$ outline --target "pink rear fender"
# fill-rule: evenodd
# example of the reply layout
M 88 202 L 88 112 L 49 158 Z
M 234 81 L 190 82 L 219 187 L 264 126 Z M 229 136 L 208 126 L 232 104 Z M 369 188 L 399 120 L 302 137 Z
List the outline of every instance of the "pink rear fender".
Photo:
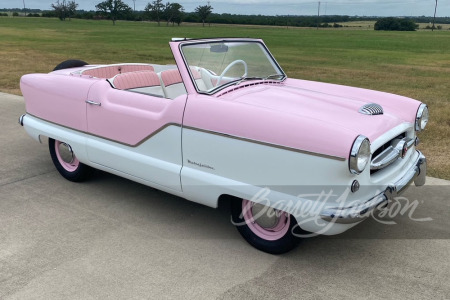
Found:
M 88 92 L 92 84 L 99 80 L 76 77 L 48 74 L 29 74 L 22 76 L 20 84 L 21 90 L 25 100 L 26 110 L 27 113 L 51 122 L 82 131 L 86 131 L 86 103 Z

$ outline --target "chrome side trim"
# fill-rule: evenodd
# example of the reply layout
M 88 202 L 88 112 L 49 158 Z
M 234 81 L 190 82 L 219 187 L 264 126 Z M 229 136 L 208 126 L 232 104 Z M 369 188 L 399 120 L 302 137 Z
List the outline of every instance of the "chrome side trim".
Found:
M 379 155 L 372 159 L 370 167 L 371 170 L 379 170 L 384 168 L 394 162 L 399 158 L 405 156 L 407 151 L 415 144 L 415 140 L 407 137 L 403 139 L 397 139 L 393 141 L 391 145 L 382 152 Z
M 384 192 L 381 193 L 361 204 L 349 207 L 335 207 L 324 209 L 320 214 L 321 219 L 330 222 L 342 224 L 351 224 L 359 222 L 369 217 L 373 210 L 383 208 L 389 204 L 389 199 L 395 198 L 405 191 L 410 184 L 414 181 L 416 186 L 423 186 L 425 183 L 427 165 L 425 156 L 419 151 L 417 151 L 419 156 L 411 168 L 405 172 L 403 176 L 394 183 L 387 186 Z
M 320 157 L 330 159 L 341 161 L 345 161 L 347 158 L 318 153 L 309 151 L 290 147 L 280 145 L 267 142 L 264 142 L 251 139 L 227 134 L 219 132 L 202 129 L 188 126 L 183 126 L 183 128 L 201 132 L 206 133 L 212 134 L 229 138 L 261 145 L 272 147 L 289 151 Z
M 223 133 L 202 129 L 194 127 L 187 126 L 183 126 L 177 123 L 169 123 L 164 125 L 137 143 L 133 145 L 124 143 L 119 141 L 110 139 L 84 131 L 79 130 L 66 126 L 52 122 L 30 114 L 32 116 L 43 121 L 72 130 L 83 133 L 87 135 L 96 137 L 100 138 L 123 145 L 131 147 L 137 147 L 139 146 L 154 136 L 158 133 L 170 126 L 175 126 L 196 131 L 217 135 L 239 140 L 253 143 L 272 147 L 294 152 L 296 152 L 320 157 L 330 159 L 341 161 L 345 161 L 345 158 L 318 153 L 308 151 L 289 147 L 273 144 L 235 136 Z
M 29 115 L 31 116 L 38 119 L 43 121 L 57 126 L 85 134 L 89 136 L 97 137 L 103 139 L 107 141 L 114 142 L 125 146 L 132 147 L 137 147 L 139 146 L 160 132 L 165 129 L 171 126 L 181 127 L 181 125 L 177 123 L 168 123 L 159 128 L 155 131 L 140 141 L 136 144 L 129 144 L 118 141 L 101 136 L 90 133 L 89 132 L 76 129 L 63 125 L 50 121 L 44 119 L 34 115 L 30 114 Z

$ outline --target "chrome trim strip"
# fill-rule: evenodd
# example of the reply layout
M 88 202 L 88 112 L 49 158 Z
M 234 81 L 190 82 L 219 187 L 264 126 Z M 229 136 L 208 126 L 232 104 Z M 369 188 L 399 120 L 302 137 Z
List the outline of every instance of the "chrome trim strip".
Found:
M 422 186 L 425 184 L 427 165 L 425 156 L 419 151 L 417 151 L 419 156 L 411 168 L 405 172 L 403 176 L 394 183 L 387 186 L 384 192 L 379 194 L 365 202 L 356 206 L 348 207 L 334 207 L 323 210 L 320 214 L 321 219 L 330 222 L 342 224 L 353 224 L 362 221 L 368 217 L 374 209 L 382 208 L 389 204 L 389 199 L 395 198 L 405 191 L 410 184 L 414 181 L 416 186 Z
M 173 126 L 181 127 L 183 129 L 187 129 L 216 135 L 239 140 L 253 143 L 285 150 L 314 156 L 341 161 L 345 161 L 345 158 L 318 153 L 308 151 L 289 147 L 279 145 L 265 142 L 258 141 L 247 138 L 239 137 L 223 133 L 208 130 L 187 126 L 183 126 L 177 123 L 169 123 L 164 125 L 152 133 L 136 144 L 133 145 L 121 142 L 116 140 L 110 139 L 84 131 L 76 129 L 49 121 L 31 114 L 29 115 L 46 122 L 72 130 L 103 139 L 123 145 L 131 147 L 137 147 L 139 146 L 160 132 L 168 127 Z
M 130 144 L 111 139 L 101 136 L 97 135 L 81 130 L 76 129 L 63 125 L 50 121 L 44 119 L 34 115 L 30 114 L 27 114 L 33 117 L 48 123 L 81 133 L 91 136 L 100 138 L 108 141 L 117 143 L 125 146 L 132 147 L 134 148 L 139 146 L 154 136 L 168 127 L 173 126 L 181 127 L 181 125 L 177 123 L 169 123 L 164 125 L 140 141 L 136 144 Z
M 320 157 L 330 159 L 341 161 L 345 161 L 347 158 L 318 153 L 309 151 L 290 147 L 280 145 L 267 142 L 264 142 L 251 139 L 232 135 L 214 131 L 187 126 L 183 126 L 183 128 L 197 131 L 216 135 L 234 139 L 238 140 L 252 143 L 276 148 L 289 151 Z

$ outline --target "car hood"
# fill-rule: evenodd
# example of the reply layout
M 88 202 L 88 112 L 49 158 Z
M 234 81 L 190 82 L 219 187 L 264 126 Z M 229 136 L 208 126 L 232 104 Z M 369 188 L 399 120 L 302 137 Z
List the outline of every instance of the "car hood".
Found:
M 283 84 L 265 84 L 249 86 L 221 96 L 227 100 L 282 113 L 295 115 L 303 119 L 314 119 L 337 129 L 352 131 L 356 134 L 362 134 L 373 140 L 394 127 L 405 122 L 413 122 L 415 114 L 420 103 L 414 100 L 396 95 L 357 88 L 296 80 L 290 80 Z M 381 115 L 367 115 L 359 112 L 361 107 L 370 103 L 380 104 L 385 112 Z
M 395 127 L 403 123 L 413 123 L 420 102 L 412 99 L 392 94 L 363 89 L 344 86 L 293 79 L 288 79 L 282 83 L 276 82 L 245 82 L 222 91 L 216 94 L 217 102 L 213 104 L 204 103 L 198 110 L 202 112 L 208 111 L 209 118 L 205 118 L 205 114 L 187 119 L 192 125 L 232 135 L 320 154 L 343 158 L 347 158 L 352 144 L 358 135 L 365 135 L 372 142 L 380 136 Z M 367 103 L 375 103 L 381 105 L 384 111 L 383 115 L 366 115 L 359 112 L 360 108 Z

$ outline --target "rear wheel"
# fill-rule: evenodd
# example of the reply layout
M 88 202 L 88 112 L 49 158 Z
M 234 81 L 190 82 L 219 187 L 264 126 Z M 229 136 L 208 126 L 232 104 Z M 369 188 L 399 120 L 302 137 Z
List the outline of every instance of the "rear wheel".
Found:
M 243 199 L 233 201 L 231 212 L 233 222 L 240 233 L 249 244 L 262 251 L 273 254 L 280 254 L 285 253 L 293 249 L 297 246 L 300 239 L 295 236 L 293 230 L 298 228 L 297 223 L 294 217 L 288 213 L 260 204 L 252 202 L 248 200 Z
M 77 158 L 74 153 L 72 148 L 69 144 L 56 140 L 49 138 L 49 149 L 52 160 L 56 168 L 61 175 L 68 180 L 75 182 L 83 181 L 87 179 L 91 172 L 91 168 L 88 166 L 81 163 Z
M 54 71 L 71 68 L 80 67 L 87 65 L 88 65 L 88 63 L 80 60 L 67 60 L 63 62 L 62 62 L 55 67 L 53 71 Z

